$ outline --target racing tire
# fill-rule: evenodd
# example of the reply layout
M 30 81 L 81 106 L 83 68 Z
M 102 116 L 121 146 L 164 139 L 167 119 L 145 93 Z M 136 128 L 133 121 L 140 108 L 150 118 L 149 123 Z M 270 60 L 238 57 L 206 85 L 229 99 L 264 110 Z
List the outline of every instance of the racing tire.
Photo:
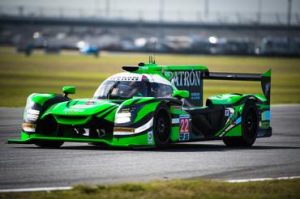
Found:
M 55 149 L 56 148 L 60 148 L 63 144 L 65 142 L 61 141 L 39 141 L 35 142 L 35 144 L 36 145 L 42 148 L 51 148 Z
M 251 147 L 254 143 L 257 137 L 258 126 L 259 124 L 258 110 L 254 101 L 250 100 L 248 101 L 247 101 L 244 107 L 242 114 L 242 119 L 241 123 L 242 127 L 242 136 L 240 137 L 224 137 L 223 141 L 227 147 Z
M 61 133 L 62 129 L 60 129 L 55 120 L 53 117 L 49 117 L 41 121 L 39 121 L 39 123 L 37 127 L 37 132 L 42 134 L 44 135 L 48 135 L 44 133 L 47 133 L 51 136 L 54 135 L 59 136 Z M 63 145 L 64 141 L 46 140 L 38 140 L 34 142 L 34 144 L 42 148 L 59 148 Z
M 165 105 L 161 105 L 157 110 L 154 117 L 153 132 L 154 130 L 154 139 L 156 147 L 160 149 L 165 148 L 170 144 L 171 124 L 170 116 L 168 111 L 168 107 Z

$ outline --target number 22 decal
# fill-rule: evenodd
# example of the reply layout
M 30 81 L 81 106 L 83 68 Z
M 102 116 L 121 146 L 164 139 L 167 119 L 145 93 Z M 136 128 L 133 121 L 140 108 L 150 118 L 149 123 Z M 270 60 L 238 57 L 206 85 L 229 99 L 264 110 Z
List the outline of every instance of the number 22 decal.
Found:
M 180 133 L 188 133 L 189 131 L 189 119 L 187 118 L 181 118 L 180 121 Z

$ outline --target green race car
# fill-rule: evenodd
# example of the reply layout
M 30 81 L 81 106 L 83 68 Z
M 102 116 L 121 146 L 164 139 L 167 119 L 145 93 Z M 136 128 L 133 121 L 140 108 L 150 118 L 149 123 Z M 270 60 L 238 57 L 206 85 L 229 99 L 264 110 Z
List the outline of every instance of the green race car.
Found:
M 150 62 L 149 64 L 141 63 L 137 66 L 123 66 L 125 72 L 114 75 L 105 80 L 99 87 L 92 98 L 82 99 L 70 99 L 67 95 L 75 93 L 75 87 L 71 86 L 62 87 L 64 95 L 58 94 L 47 94 L 33 93 L 28 98 L 24 113 L 24 121 L 20 139 L 10 139 L 7 143 L 24 144 L 35 144 L 41 147 L 52 148 L 58 148 L 65 142 L 84 142 L 98 144 L 104 144 L 117 147 L 157 147 L 162 148 L 171 143 L 207 140 L 223 140 L 226 145 L 232 147 L 236 146 L 245 147 L 252 146 L 257 137 L 269 137 L 273 133 L 270 124 L 270 102 L 271 80 L 271 70 L 261 74 L 217 73 L 208 71 L 207 67 L 198 65 L 188 66 L 163 66 Z M 263 94 L 244 94 L 234 93 L 217 95 L 209 97 L 203 106 L 203 84 L 205 79 L 218 80 L 260 81 L 262 86 Z

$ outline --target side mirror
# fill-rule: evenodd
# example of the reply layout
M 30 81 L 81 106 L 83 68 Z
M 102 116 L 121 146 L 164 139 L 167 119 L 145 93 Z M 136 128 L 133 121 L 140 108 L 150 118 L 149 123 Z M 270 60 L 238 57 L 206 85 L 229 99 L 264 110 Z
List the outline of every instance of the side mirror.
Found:
M 188 98 L 190 94 L 189 91 L 185 90 L 175 90 L 172 95 L 173 97 L 180 98 Z
M 65 95 L 66 98 L 68 95 L 69 94 L 75 94 L 76 90 L 76 87 L 74 86 L 63 86 L 62 91 Z

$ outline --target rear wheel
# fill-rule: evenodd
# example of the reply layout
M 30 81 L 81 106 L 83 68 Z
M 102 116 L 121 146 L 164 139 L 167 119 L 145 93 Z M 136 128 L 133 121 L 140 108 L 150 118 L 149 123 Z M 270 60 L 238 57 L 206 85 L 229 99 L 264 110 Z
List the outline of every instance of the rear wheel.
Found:
M 233 147 L 249 147 L 253 145 L 256 139 L 259 121 L 258 116 L 258 111 L 255 102 L 251 100 L 251 101 L 246 102 L 245 106 L 242 113 L 242 124 L 241 122 L 242 128 L 242 136 L 240 137 L 225 137 L 223 140 L 226 146 Z
M 167 109 L 168 108 L 163 106 L 159 108 L 155 115 L 154 120 L 154 126 L 153 124 L 154 132 L 154 137 L 155 143 L 158 148 L 165 148 L 170 142 L 170 134 L 171 130 L 170 126 L 171 122 L 170 121 L 170 117 L 167 110 Z

